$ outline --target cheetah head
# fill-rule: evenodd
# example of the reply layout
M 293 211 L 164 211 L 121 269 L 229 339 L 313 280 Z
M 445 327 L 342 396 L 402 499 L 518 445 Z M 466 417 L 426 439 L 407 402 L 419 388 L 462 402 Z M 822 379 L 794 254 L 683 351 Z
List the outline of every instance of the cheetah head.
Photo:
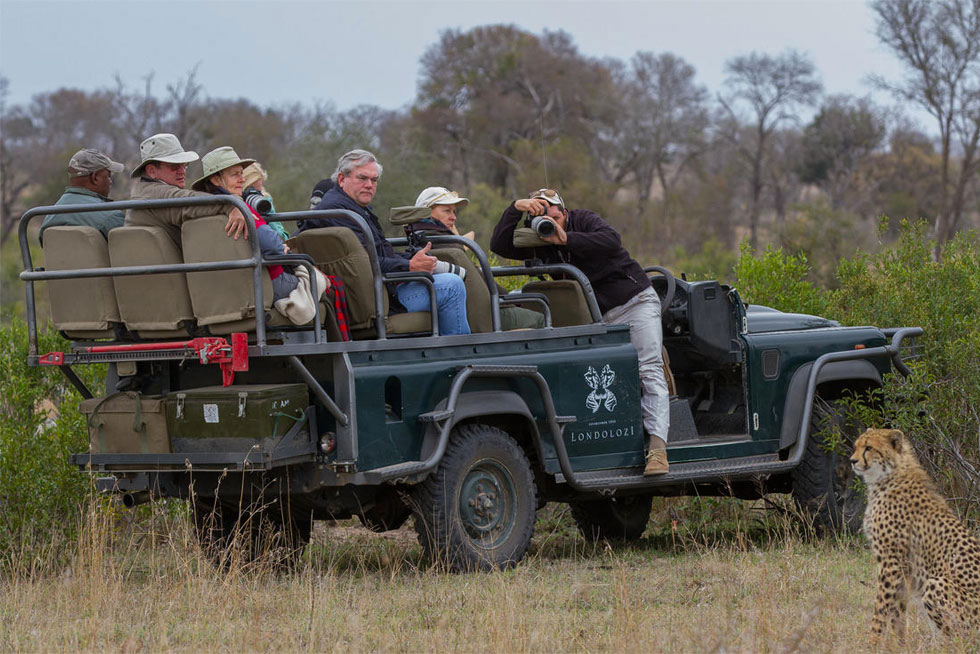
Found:
M 903 431 L 888 429 L 876 429 L 872 428 L 865 431 L 856 441 L 853 454 L 850 459 L 853 470 L 869 484 L 873 484 L 888 476 L 895 470 L 908 447 Z

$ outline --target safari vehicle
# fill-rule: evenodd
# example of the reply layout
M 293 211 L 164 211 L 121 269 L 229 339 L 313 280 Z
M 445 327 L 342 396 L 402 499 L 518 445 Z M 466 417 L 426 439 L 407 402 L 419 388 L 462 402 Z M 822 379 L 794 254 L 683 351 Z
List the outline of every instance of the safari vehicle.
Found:
M 582 532 L 592 538 L 638 538 L 646 527 L 653 495 L 716 494 L 755 497 L 767 492 L 790 492 L 828 528 L 853 528 L 862 500 L 851 492 L 848 461 L 821 447 L 817 427 L 844 417 L 833 407 L 845 395 L 877 387 L 891 370 L 906 371 L 899 346 L 919 328 L 842 327 L 829 320 L 745 306 L 734 289 L 714 281 L 679 281 L 663 268 L 649 269 L 662 300 L 665 341 L 674 380 L 668 443 L 669 474 L 643 478 L 644 448 L 636 356 L 626 325 L 603 325 L 589 281 L 573 266 L 536 263 L 492 268 L 479 245 L 462 237 L 433 237 L 434 253 L 465 266 L 471 335 L 439 335 L 435 314 L 389 314 L 385 285 L 409 277 L 426 281 L 425 273 L 382 276 L 373 247 L 363 248 L 353 229 L 370 241 L 372 232 L 358 215 L 342 211 L 354 228 L 332 227 L 303 232 L 275 263 L 318 267 L 345 280 L 353 341 L 332 339 L 324 306 L 310 326 L 284 325 L 271 308 L 271 290 L 252 224 L 248 241 L 225 238 L 222 203 L 248 211 L 238 198 L 219 196 L 206 199 L 114 202 L 116 208 L 212 203 L 217 216 L 185 222 L 181 253 L 154 227 L 121 227 L 105 238 L 85 227 L 51 227 L 44 234 L 44 267 L 35 267 L 28 242 L 28 224 L 43 214 L 108 208 L 104 205 L 38 207 L 25 213 L 19 225 L 30 336 L 29 364 L 58 366 L 83 396 L 91 437 L 90 451 L 72 455 L 72 463 L 96 475 L 99 489 L 119 494 L 128 506 L 164 496 L 191 500 L 201 544 L 218 558 L 234 536 L 254 549 L 268 535 L 300 547 L 310 538 L 312 520 L 356 517 L 376 532 L 400 527 L 411 514 L 425 554 L 455 570 L 491 569 L 520 562 L 530 544 L 537 508 L 550 501 L 567 502 Z M 70 342 L 63 352 L 39 353 L 36 340 L 35 285 L 43 280 L 48 286 L 53 324 Z M 500 332 L 500 306 L 516 302 L 546 313 L 545 328 Z M 108 363 L 106 389 L 88 389 L 73 371 L 76 365 Z M 499 296 L 493 278 L 518 275 L 534 278 L 519 294 Z M 325 211 L 275 214 L 283 222 L 328 215 Z M 470 261 L 455 244 L 468 247 L 477 263 Z

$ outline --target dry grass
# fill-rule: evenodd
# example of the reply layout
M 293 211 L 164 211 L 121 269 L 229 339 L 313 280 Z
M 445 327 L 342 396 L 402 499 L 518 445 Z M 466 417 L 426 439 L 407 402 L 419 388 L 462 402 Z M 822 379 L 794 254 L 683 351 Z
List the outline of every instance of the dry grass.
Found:
M 318 527 L 298 571 L 280 575 L 267 570 L 219 572 L 202 559 L 185 518 L 158 507 L 133 524 L 110 528 L 101 512 L 89 520 L 85 537 L 67 566 L 21 557 L 21 571 L 0 579 L 0 651 L 374 651 L 397 652 L 439 651 L 545 652 L 564 651 L 685 652 L 866 652 L 873 591 L 873 563 L 862 540 L 810 543 L 781 521 L 761 516 L 744 504 L 720 503 L 689 513 L 661 500 L 644 540 L 628 546 L 590 545 L 576 534 L 564 507 L 550 504 L 542 513 L 530 555 L 517 569 L 495 574 L 448 575 L 427 566 L 408 528 L 378 537 L 350 522 Z M 921 615 L 913 613 L 907 643 L 889 651 L 977 651 L 978 643 L 934 641 Z

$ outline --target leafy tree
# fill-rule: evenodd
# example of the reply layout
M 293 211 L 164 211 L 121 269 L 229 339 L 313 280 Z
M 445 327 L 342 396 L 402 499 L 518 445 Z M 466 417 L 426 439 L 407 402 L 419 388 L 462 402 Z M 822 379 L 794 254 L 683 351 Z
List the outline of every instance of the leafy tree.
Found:
M 415 113 L 430 135 L 425 144 L 444 162 L 446 179 L 452 186 L 465 187 L 479 178 L 511 195 L 527 192 L 517 184 L 523 170 L 514 156 L 515 143 L 530 140 L 543 146 L 562 136 L 585 140 L 592 122 L 609 122 L 607 98 L 613 91 L 610 71 L 600 62 L 581 55 L 567 33 L 546 31 L 539 37 L 509 25 L 491 25 L 466 31 L 448 30 L 424 53 Z M 534 186 L 552 183 L 548 175 Z
M 860 183 L 859 172 L 873 154 L 883 143 L 886 133 L 886 127 L 882 112 L 873 105 L 869 99 L 838 95 L 827 99 L 811 123 L 804 129 L 802 137 L 802 158 L 799 169 L 802 182 L 817 184 L 827 193 L 829 206 L 836 211 L 847 207 L 849 197 L 853 195 Z
M 902 100 L 911 102 L 925 109 L 935 120 L 941 141 L 940 195 L 939 204 L 934 213 L 934 234 L 937 240 L 937 251 L 959 229 L 970 187 L 976 184 L 980 139 L 980 0 L 876 0 L 870 4 L 877 17 L 876 31 L 879 39 L 895 53 L 908 70 L 908 75 L 900 81 L 890 82 L 878 76 L 875 82 Z
M 626 140 L 619 146 L 630 154 L 631 172 L 635 181 L 638 214 L 642 215 L 650 198 L 654 180 L 658 181 L 663 194 L 662 213 L 665 223 L 670 215 L 671 195 L 675 183 L 692 161 L 706 148 L 706 133 L 711 120 L 707 106 L 708 90 L 694 82 L 695 69 L 681 58 L 669 53 L 657 55 L 651 52 L 637 52 L 630 62 L 630 73 L 622 109 L 626 119 L 627 128 Z
M 725 92 L 718 97 L 726 118 L 721 130 L 735 145 L 739 155 L 748 167 L 749 200 L 748 217 L 751 246 L 757 248 L 762 195 L 766 181 L 771 138 L 775 130 L 784 123 L 795 121 L 793 110 L 812 105 L 822 89 L 813 63 L 805 56 L 792 50 L 778 56 L 755 53 L 736 57 L 726 62 Z

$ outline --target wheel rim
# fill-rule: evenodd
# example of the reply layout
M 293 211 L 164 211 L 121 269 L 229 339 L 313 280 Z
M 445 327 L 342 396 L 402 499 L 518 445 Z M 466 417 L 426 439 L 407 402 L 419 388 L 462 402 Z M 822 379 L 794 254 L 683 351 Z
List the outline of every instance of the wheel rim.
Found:
M 499 462 L 487 459 L 478 462 L 469 469 L 461 484 L 458 506 L 462 525 L 467 535 L 480 547 L 488 549 L 498 547 L 506 542 L 514 528 L 516 520 L 516 486 L 510 474 Z

